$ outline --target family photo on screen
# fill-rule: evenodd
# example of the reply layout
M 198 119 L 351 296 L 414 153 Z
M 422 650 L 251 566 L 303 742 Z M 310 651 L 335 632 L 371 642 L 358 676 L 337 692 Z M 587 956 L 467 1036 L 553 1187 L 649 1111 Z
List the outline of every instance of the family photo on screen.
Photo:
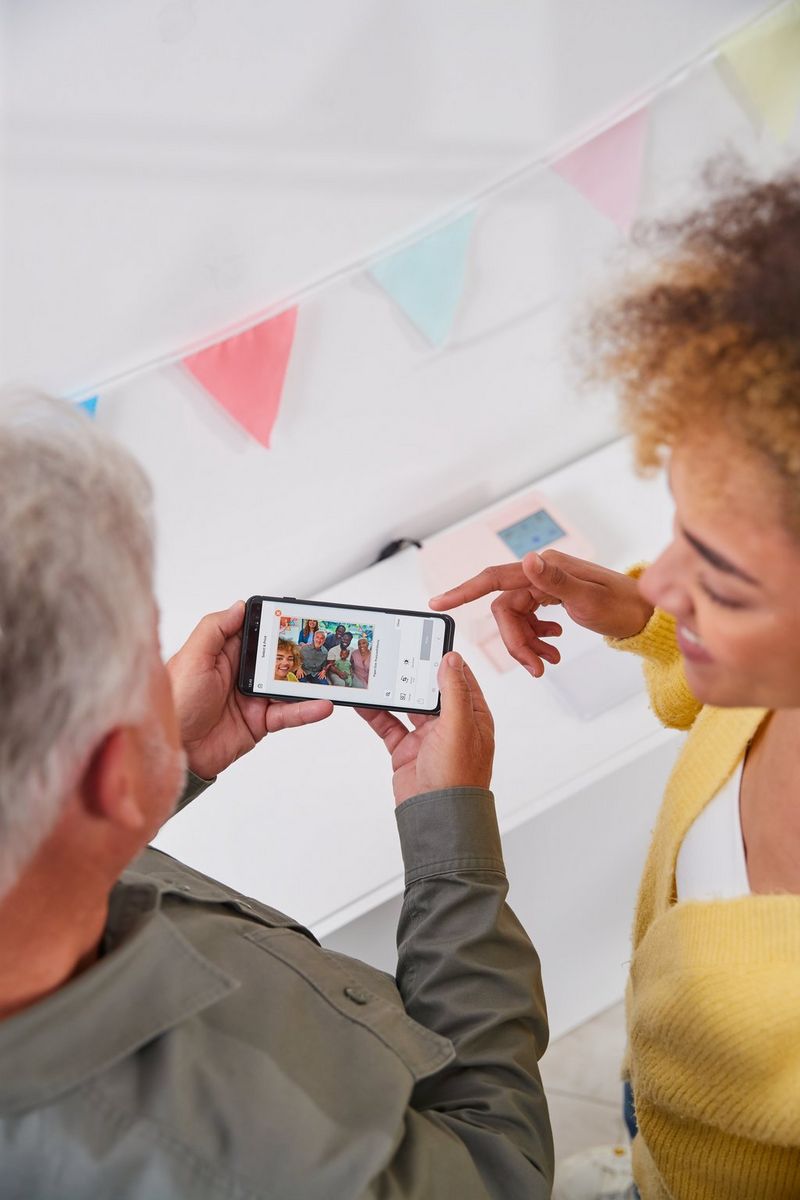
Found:
M 296 682 L 366 689 L 369 683 L 374 627 L 368 624 L 340 623 L 309 618 L 281 615 L 276 655 L 274 679 L 283 682 Z

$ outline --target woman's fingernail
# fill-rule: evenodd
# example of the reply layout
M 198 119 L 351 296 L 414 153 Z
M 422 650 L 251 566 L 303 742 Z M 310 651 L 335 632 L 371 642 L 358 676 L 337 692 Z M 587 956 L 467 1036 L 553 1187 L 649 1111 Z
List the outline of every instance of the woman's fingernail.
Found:
M 455 670 L 461 670 L 463 667 L 463 660 L 458 652 L 453 651 L 448 653 L 447 662 L 448 667 Z

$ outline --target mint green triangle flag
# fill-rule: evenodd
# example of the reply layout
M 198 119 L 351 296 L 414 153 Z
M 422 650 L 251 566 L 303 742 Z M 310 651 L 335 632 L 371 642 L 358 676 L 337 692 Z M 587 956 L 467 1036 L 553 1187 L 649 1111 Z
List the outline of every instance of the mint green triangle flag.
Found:
M 476 213 L 472 211 L 417 241 L 412 245 L 380 260 L 369 269 L 369 273 L 396 303 L 432 346 L 438 347 L 444 344 L 451 330 L 464 286 L 470 239 Z

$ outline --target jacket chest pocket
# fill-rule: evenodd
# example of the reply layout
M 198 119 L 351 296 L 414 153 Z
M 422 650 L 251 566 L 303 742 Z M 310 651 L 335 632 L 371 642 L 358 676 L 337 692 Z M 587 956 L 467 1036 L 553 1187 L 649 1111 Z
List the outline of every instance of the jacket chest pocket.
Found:
M 241 936 L 257 945 L 283 967 L 278 976 L 283 975 L 290 991 L 295 990 L 299 983 L 311 989 L 324 1004 L 314 1008 L 321 1020 L 330 1022 L 331 1039 L 341 1038 L 343 1021 L 373 1038 L 402 1064 L 415 1083 L 433 1074 L 454 1058 L 452 1042 L 420 1025 L 407 1015 L 401 1004 L 379 994 L 383 988 L 376 971 L 376 989 L 369 987 L 369 977 L 352 973 L 349 961 L 321 948 L 307 938 L 291 930 L 253 927 Z

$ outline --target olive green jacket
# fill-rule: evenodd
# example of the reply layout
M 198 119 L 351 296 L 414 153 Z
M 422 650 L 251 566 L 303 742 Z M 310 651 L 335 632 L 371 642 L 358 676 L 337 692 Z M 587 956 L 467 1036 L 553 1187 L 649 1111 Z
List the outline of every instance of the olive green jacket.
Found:
M 507 888 L 491 793 L 475 789 L 456 789 L 413 797 L 396 810 L 407 876 L 399 927 L 397 980 L 350 958 L 324 950 L 303 926 L 152 849 L 145 850 L 112 891 L 102 957 L 54 994 L 0 1024 L 0 1197 L 4 1200 L 300 1200 L 523 1199 L 549 1197 L 553 1162 L 549 1120 L 537 1065 L 546 1044 L 546 1019 L 537 955 L 504 900 Z

